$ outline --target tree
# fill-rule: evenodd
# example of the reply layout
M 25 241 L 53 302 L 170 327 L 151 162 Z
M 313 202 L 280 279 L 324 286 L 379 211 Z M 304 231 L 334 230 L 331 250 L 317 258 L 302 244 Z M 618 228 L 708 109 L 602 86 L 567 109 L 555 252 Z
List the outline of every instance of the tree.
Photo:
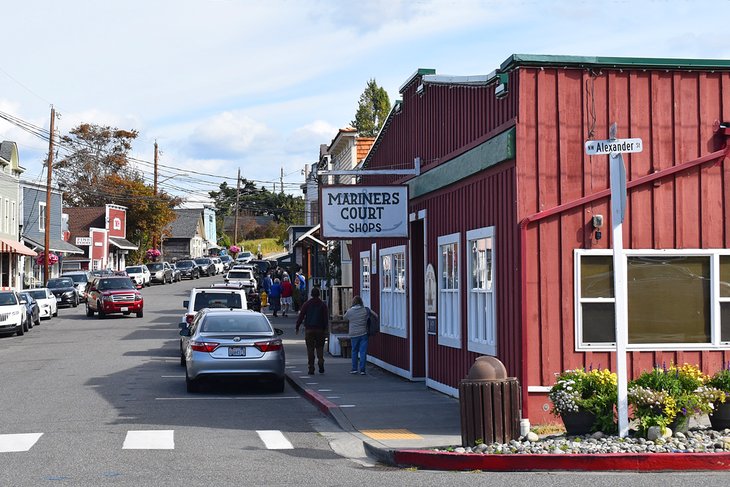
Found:
M 384 88 L 378 86 L 374 78 L 369 80 L 363 93 L 361 94 L 355 118 L 351 123 L 353 127 L 357 129 L 359 135 L 367 137 L 373 137 L 377 135 L 389 112 L 390 108 L 389 96 Z
M 303 223 L 304 213 L 304 201 L 302 197 L 288 194 L 271 192 L 264 187 L 258 189 L 254 183 L 242 178 L 238 201 L 240 215 L 266 216 L 265 215 L 273 216 L 276 222 L 290 225 Z M 225 182 L 219 185 L 219 191 L 210 191 L 209 196 L 214 202 L 219 215 L 235 215 L 236 197 L 236 188 L 230 186 Z
M 128 154 L 132 147 L 132 142 L 139 134 L 134 130 L 122 130 L 108 126 L 83 123 L 70 131 L 69 134 L 61 137 L 61 145 L 67 149 L 68 155 L 58 160 L 54 165 L 55 172 L 58 183 L 63 192 L 64 201 L 70 206 L 80 207 L 87 206 L 95 206 L 109 202 L 100 183 L 113 174 L 126 179 L 133 179 L 139 176 L 138 171 L 129 163 Z

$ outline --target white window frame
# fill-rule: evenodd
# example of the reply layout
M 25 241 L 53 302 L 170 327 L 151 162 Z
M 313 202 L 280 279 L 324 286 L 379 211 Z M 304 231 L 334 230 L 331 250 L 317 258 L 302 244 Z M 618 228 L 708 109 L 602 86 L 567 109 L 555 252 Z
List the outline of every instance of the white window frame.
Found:
M 45 210 L 46 206 L 46 202 L 39 202 L 38 204 L 39 214 L 38 218 L 39 226 L 39 231 L 44 233 L 47 225 L 45 220 L 46 214 Z
M 437 275 L 438 303 L 438 345 L 456 348 L 461 348 L 462 341 L 461 322 L 462 255 L 461 236 L 459 232 L 438 237 L 437 241 L 438 263 Z M 442 246 L 455 244 L 457 253 L 455 278 L 456 282 L 455 287 L 446 289 L 444 286 Z
M 17 222 L 17 218 L 16 201 L 12 199 L 11 206 L 11 232 L 9 233 L 15 234 L 18 230 Z
M 624 251 L 627 257 L 640 256 L 650 257 L 669 256 L 696 257 L 710 257 L 710 342 L 704 343 L 685 343 L 627 344 L 627 351 L 643 351 L 666 350 L 678 351 L 697 350 L 730 350 L 730 341 L 721 342 L 721 325 L 720 302 L 729 302 L 730 298 L 721 298 L 719 282 L 720 278 L 720 256 L 730 255 L 730 250 L 724 249 L 628 249 Z M 582 299 L 581 294 L 581 257 L 586 256 L 610 256 L 613 252 L 609 249 L 598 249 L 594 250 L 574 249 L 574 309 L 575 321 L 574 326 L 576 351 L 615 351 L 615 343 L 584 343 L 582 337 L 582 303 L 587 302 L 615 303 L 615 298 L 590 298 Z
M 386 334 L 407 338 L 407 273 L 406 250 L 405 245 L 382 249 L 379 251 L 380 283 L 380 331 Z M 402 288 L 398 285 L 399 281 L 395 266 L 395 259 L 397 255 L 402 255 L 404 266 L 402 280 Z M 391 258 L 390 269 L 386 272 L 382 264 L 383 260 L 387 255 Z M 386 287 L 384 281 L 389 277 L 390 286 Z
M 10 200 L 7 198 L 5 198 L 4 203 L 4 210 L 5 214 L 4 223 L 4 232 L 6 233 L 10 233 Z
M 467 231 L 466 236 L 466 244 L 467 274 L 465 285 L 467 292 L 467 332 L 468 336 L 467 347 L 469 351 L 487 355 L 497 356 L 497 351 L 496 278 L 496 249 L 495 226 Z M 472 276 L 475 264 L 471 250 L 473 241 L 491 238 L 492 242 L 491 255 L 491 285 L 487 285 L 487 289 L 477 288 L 472 288 Z
M 371 261 L 371 255 L 370 251 L 360 252 L 360 295 L 363 300 L 363 304 L 367 307 L 371 307 L 371 292 L 372 286 Z M 363 264 L 367 260 L 367 265 Z

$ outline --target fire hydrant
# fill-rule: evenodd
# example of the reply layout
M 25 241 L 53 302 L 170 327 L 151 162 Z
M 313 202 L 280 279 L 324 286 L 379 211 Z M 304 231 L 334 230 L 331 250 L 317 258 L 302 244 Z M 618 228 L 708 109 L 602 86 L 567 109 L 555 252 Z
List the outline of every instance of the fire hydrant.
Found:
M 260 299 L 261 307 L 263 308 L 267 306 L 268 306 L 268 304 L 267 300 L 268 296 L 266 292 L 264 291 L 263 290 L 260 294 Z

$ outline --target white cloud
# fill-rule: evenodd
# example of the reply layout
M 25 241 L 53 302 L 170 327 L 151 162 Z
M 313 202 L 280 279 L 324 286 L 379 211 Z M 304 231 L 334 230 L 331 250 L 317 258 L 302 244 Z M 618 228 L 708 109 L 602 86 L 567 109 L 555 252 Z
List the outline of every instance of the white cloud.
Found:
M 219 157 L 232 158 L 245 156 L 247 152 L 257 145 L 263 146 L 274 140 L 274 133 L 263 123 L 259 122 L 244 114 L 235 112 L 225 112 L 204 121 L 194 129 L 189 139 L 189 144 L 192 150 L 193 155 L 211 157 Z

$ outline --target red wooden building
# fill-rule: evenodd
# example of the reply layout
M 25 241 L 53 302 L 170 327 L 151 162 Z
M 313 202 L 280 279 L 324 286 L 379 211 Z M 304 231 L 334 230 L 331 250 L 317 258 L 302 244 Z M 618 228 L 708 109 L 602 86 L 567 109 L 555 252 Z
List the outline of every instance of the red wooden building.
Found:
M 402 100 L 396 103 L 365 161 L 366 169 L 411 168 L 418 156 L 423 168 L 418 176 L 362 176 L 360 184 L 407 184 L 409 188 L 409 238 L 353 241 L 354 289 L 381 314 L 381 333 L 370 341 L 371 361 L 393 372 L 451 395 L 458 395 L 458 386 L 479 354 L 496 355 L 521 382 L 525 396 L 523 416 L 539 423 L 549 419 L 546 393 L 559 370 L 580 367 L 609 367 L 615 370 L 609 186 L 608 156 L 586 156 L 583 144 L 589 139 L 608 139 L 608 127 L 616 121 L 620 138 L 643 138 L 644 152 L 625 155 L 628 190 L 627 211 L 623 229 L 629 274 L 629 374 L 634 375 L 659 363 L 697 363 L 708 373 L 730 360 L 730 162 L 725 160 L 730 117 L 730 61 L 682 59 L 603 58 L 514 55 L 487 76 L 439 76 L 432 70 L 418 70 L 401 88 Z M 426 274 L 429 263 L 435 272 L 436 309 L 428 313 Z M 603 230 L 593 227 L 596 215 L 604 216 Z

